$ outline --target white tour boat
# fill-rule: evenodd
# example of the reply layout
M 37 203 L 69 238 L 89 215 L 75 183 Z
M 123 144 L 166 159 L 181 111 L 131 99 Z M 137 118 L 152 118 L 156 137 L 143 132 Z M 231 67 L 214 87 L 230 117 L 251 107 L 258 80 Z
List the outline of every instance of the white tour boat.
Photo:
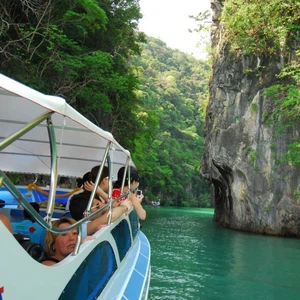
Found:
M 58 176 L 79 177 L 97 165 L 101 165 L 97 180 L 105 164 L 109 167 L 110 173 L 109 203 L 107 207 L 111 208 L 111 198 L 112 182 L 121 166 L 134 165 L 129 152 L 120 145 L 109 132 L 104 131 L 92 123 L 74 109 L 62 98 L 43 94 L 5 76 L 0 73 L 0 200 L 0 212 L 6 215 L 10 220 L 21 211 L 26 208 L 41 226 L 55 233 L 62 233 L 78 227 L 81 233 L 81 224 L 99 212 L 94 212 L 66 229 L 51 227 L 51 220 L 65 214 L 64 210 L 55 208 L 55 199 L 57 191 Z M 1 256 L 0 279 L 0 299 L 7 300 L 28 299 L 33 300 L 80 299 L 103 299 L 107 300 L 120 299 L 147 299 L 151 274 L 149 241 L 140 229 L 138 219 L 133 209 L 129 214 L 125 214 L 115 221 L 102 228 L 94 234 L 95 239 L 81 244 L 79 237 L 74 252 L 62 261 L 52 266 L 43 266 L 29 250 L 8 231 L 4 224 L 0 221 L 0 250 Z M 15 186 L 10 175 L 16 173 L 48 175 L 51 180 L 48 190 L 47 204 L 42 216 L 35 211 L 28 202 L 37 201 L 32 191 L 24 191 L 24 187 Z M 16 202 L 10 204 L 5 198 L 6 193 Z M 95 196 L 95 189 L 91 197 Z M 92 201 L 88 206 L 90 210 Z

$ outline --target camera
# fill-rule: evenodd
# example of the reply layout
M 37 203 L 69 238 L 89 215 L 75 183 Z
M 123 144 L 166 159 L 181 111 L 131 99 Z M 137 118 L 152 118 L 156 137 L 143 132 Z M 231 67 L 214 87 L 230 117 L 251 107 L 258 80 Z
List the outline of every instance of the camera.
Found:
M 142 196 L 142 190 L 137 190 L 137 196 Z

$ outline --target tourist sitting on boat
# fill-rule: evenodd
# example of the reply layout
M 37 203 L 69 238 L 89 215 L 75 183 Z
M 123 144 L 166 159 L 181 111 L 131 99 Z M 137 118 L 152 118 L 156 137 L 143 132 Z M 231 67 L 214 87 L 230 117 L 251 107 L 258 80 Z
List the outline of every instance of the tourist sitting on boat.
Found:
M 71 199 L 70 203 L 69 208 L 72 218 L 78 221 L 85 217 L 86 213 L 86 209 L 91 195 L 91 191 L 84 190 L 84 192 L 76 195 Z M 103 211 L 90 220 L 83 223 L 82 226 L 82 238 L 84 238 L 88 235 L 92 235 L 93 234 L 108 223 L 108 216 L 109 212 L 107 208 L 107 210 Z M 113 207 L 111 217 L 111 222 L 112 222 L 119 218 L 122 214 L 126 212 L 132 208 L 132 204 L 128 201 L 121 204 L 121 206 Z M 93 200 L 91 212 L 95 211 L 106 205 L 105 199 L 103 203 L 99 198 L 94 198 Z M 106 188 L 103 184 L 101 184 L 106 177 L 108 177 L 103 174 L 107 167 L 105 167 L 100 178 L 100 186 Z M 96 170 L 96 166 L 94 170 L 94 167 L 90 173 L 97 174 L 95 170 Z M 105 197 L 106 193 L 101 189 L 101 195 Z M 94 183 L 96 175 L 94 176 L 91 174 L 91 178 Z M 108 190 L 108 181 L 107 183 L 107 188 Z M 95 197 L 99 197 L 96 194 Z
M 144 220 L 146 219 L 146 212 L 144 208 L 142 207 L 141 202 L 143 198 L 143 195 L 137 195 L 137 191 L 136 190 L 139 183 L 140 177 L 138 171 L 135 167 L 131 166 L 130 167 L 130 188 L 135 191 L 131 193 L 130 192 L 129 199 L 133 206 L 139 219 Z M 112 193 L 112 198 L 116 199 L 120 197 L 121 195 L 121 188 L 124 175 L 125 167 L 121 167 L 118 172 L 117 179 L 118 180 L 114 183 L 114 187 Z M 125 179 L 125 181 L 123 191 L 125 193 L 127 192 L 129 188 L 129 183 L 128 174 L 127 172 Z M 126 198 L 119 200 L 119 204 L 122 204 L 125 199 Z
M 13 222 L 11 223 L 12 227 L 14 233 L 20 233 L 25 235 L 29 237 L 31 242 L 36 243 L 40 245 L 44 248 L 45 229 L 39 224 L 35 222 L 35 218 L 31 216 L 31 215 L 25 208 L 23 212 L 24 218 L 24 220 L 20 222 Z M 40 207 L 38 203 L 36 202 L 31 202 L 30 204 L 35 210 L 38 214 L 40 211 Z
M 93 191 L 95 185 L 94 183 L 96 180 L 100 168 L 99 164 L 98 166 L 93 167 L 91 171 L 86 173 L 83 177 L 84 184 L 83 185 L 83 189 L 80 193 L 70 196 L 70 200 L 74 197 L 78 198 L 89 199 L 92 191 Z M 99 200 L 103 203 L 107 203 L 108 199 L 107 190 L 108 192 L 108 180 L 109 170 L 107 166 L 104 166 L 102 172 L 100 176 L 99 183 L 96 191 L 95 198 Z
M 2 213 L 0 213 L 0 220 L 11 233 L 13 233 L 12 227 L 10 222 L 6 215 L 5 215 Z
M 48 231 L 45 236 L 45 257 L 41 264 L 49 266 L 53 265 L 61 261 L 74 251 L 78 236 L 78 229 L 74 229 L 66 233 L 60 234 L 56 234 L 52 232 Z M 63 217 L 59 219 L 52 222 L 52 226 L 56 228 L 66 228 L 77 222 L 73 218 Z
M 84 182 L 89 181 L 90 176 L 90 172 L 88 172 L 84 174 L 82 178 L 79 178 L 75 181 L 77 181 L 77 187 L 82 189 L 74 193 L 70 196 L 69 197 L 67 201 L 65 210 L 68 211 L 69 209 L 70 200 L 74 197 L 72 196 L 74 196 L 83 192 L 84 192 Z
M 69 197 L 67 207 L 66 205 L 66 210 L 69 210 L 69 205 L 70 201 L 73 197 L 74 196 L 83 192 L 89 193 L 89 196 L 93 190 L 95 185 L 94 183 L 96 180 L 100 168 L 99 164 L 98 166 L 93 167 L 91 171 L 86 173 L 83 177 L 82 180 L 82 190 L 79 192 L 75 193 Z M 107 166 L 104 166 L 102 172 L 100 176 L 99 183 L 96 192 L 95 197 L 101 201 L 101 202 L 106 203 L 108 202 L 108 195 L 107 195 L 109 180 L 108 181 L 109 170 Z M 83 196 L 84 198 L 87 196 Z
M 104 203 L 108 203 L 108 194 L 107 194 L 109 186 L 109 170 L 107 166 L 104 166 L 102 172 L 100 176 L 99 183 L 96 192 L 96 194 L 100 200 Z M 94 187 L 94 183 L 96 180 L 100 167 L 101 166 L 96 166 L 91 169 L 89 180 L 85 180 L 84 185 L 84 190 L 91 192 L 93 191 Z

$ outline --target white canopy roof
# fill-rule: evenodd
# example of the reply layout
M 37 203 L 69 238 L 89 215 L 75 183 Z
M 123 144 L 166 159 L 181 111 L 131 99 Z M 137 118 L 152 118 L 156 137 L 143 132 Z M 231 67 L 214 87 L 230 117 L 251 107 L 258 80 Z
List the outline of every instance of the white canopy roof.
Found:
M 51 118 L 54 126 L 57 146 L 58 159 L 58 174 L 62 176 L 70 176 L 81 177 L 94 166 L 100 164 L 109 142 L 112 142 L 113 146 L 110 151 L 111 159 L 113 163 L 113 173 L 115 177 L 118 169 L 126 163 L 127 157 L 130 157 L 130 153 L 119 144 L 110 133 L 101 129 L 84 117 L 69 105 L 62 98 L 43 94 L 32 89 L 1 74 L 0 75 L 0 143 L 7 138 L 40 116 L 48 112 L 54 112 Z M 7 172 L 12 172 L 44 174 L 49 174 L 51 166 L 51 160 L 48 134 L 46 121 L 43 122 L 0 151 L 0 170 Z

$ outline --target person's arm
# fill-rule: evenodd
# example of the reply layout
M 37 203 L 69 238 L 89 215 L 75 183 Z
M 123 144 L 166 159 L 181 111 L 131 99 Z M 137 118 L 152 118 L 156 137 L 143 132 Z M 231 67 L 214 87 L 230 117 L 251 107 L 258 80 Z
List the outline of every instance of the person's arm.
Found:
M 121 202 L 119 206 L 113 208 L 112 212 L 112 216 L 111 221 L 113 222 L 120 217 L 120 216 L 128 211 L 132 208 L 132 203 L 127 199 Z
M 142 206 L 141 203 L 140 199 L 137 197 L 135 193 L 131 193 L 129 197 L 130 201 L 131 201 L 134 208 L 139 219 L 144 220 L 146 219 L 146 212 Z
M 89 236 L 87 236 L 82 240 L 81 244 L 83 244 L 83 243 L 88 241 L 95 240 L 95 237 L 93 236 L 87 235 Z
M 104 215 L 100 215 L 95 219 L 87 223 L 87 235 L 91 235 L 93 234 L 100 228 L 104 225 L 108 224 L 107 223 L 108 217 L 107 219 L 107 214 L 102 214 Z
M 2 222 L 8 230 L 12 233 L 13 233 L 13 230 L 11 224 L 9 220 L 4 214 L 0 213 L 0 221 L 2 221 Z
M 51 266 L 55 264 L 56 264 L 56 262 L 48 260 L 46 260 L 40 263 L 47 266 Z
M 96 192 L 97 195 L 101 198 L 107 203 L 108 199 L 108 196 L 106 192 L 104 191 L 98 186 Z M 91 192 L 93 191 L 94 187 L 95 184 L 93 182 L 89 182 L 87 180 L 84 184 L 84 189 Z
M 104 226 L 107 225 L 108 219 L 108 212 L 104 214 L 99 216 L 95 219 L 90 222 L 87 223 L 87 234 L 90 235 L 94 234 L 97 231 Z M 121 216 L 121 215 L 129 210 L 131 205 L 129 201 L 128 202 L 124 201 L 125 202 L 123 205 L 123 203 L 119 206 L 112 209 L 111 223 L 112 222 L 113 222 Z

